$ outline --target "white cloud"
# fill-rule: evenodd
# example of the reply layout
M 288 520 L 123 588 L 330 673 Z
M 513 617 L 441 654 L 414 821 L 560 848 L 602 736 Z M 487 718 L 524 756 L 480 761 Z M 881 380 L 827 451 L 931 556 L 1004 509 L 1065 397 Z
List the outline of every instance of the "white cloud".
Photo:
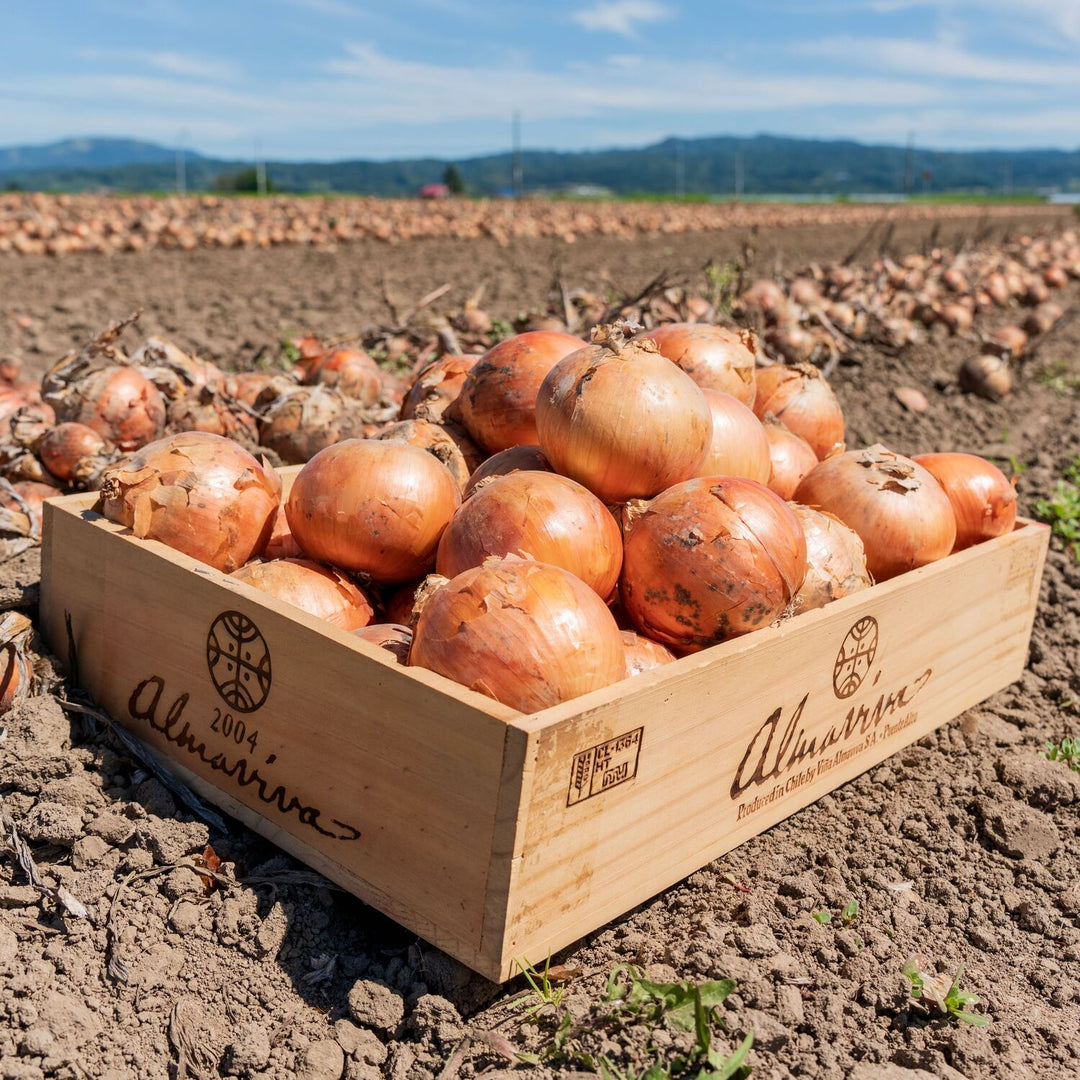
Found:
M 125 50 L 110 50 L 93 48 L 79 50 L 78 55 L 86 60 L 138 66 L 166 74 L 211 81 L 229 81 L 238 78 L 241 73 L 239 66 L 232 62 L 214 58 L 186 55 L 171 51 Z
M 589 30 L 606 32 L 630 38 L 636 37 L 637 24 L 661 21 L 672 17 L 673 13 L 669 7 L 654 0 L 599 0 L 594 6 L 577 11 L 570 16 L 571 20 Z

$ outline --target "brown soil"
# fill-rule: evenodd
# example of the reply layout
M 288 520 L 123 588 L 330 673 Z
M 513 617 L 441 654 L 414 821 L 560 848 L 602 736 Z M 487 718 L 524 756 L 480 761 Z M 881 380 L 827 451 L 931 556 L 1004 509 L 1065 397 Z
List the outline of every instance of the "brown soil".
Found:
M 1080 560 L 1056 547 L 1048 561 L 1027 669 L 1020 682 L 555 958 L 578 973 L 562 1001 L 581 1048 L 625 1070 L 672 1058 L 691 1037 L 647 1024 L 614 1025 L 594 1011 L 613 965 L 632 962 L 659 980 L 736 978 L 739 986 L 723 1006 L 725 1047 L 749 1029 L 757 1038 L 748 1058 L 755 1077 L 848 1077 L 854 1080 L 1071 1076 L 1080 1073 L 1080 775 L 1038 756 L 1046 740 L 1077 734 L 1080 687 Z M 95 725 L 67 716 L 49 692 L 2 718 L 0 795 L 50 885 L 63 885 L 92 910 L 90 918 L 61 917 L 10 858 L 0 860 L 0 1078 L 191 1076 L 414 1078 L 581 1071 L 584 1063 L 514 1064 L 506 1054 L 550 1046 L 556 1026 L 549 1009 L 528 1020 L 520 984 L 491 988 L 378 914 L 329 886 L 233 821 L 224 833 L 202 824 Z M 684 271 L 737 254 L 740 236 L 724 233 L 654 241 L 492 246 L 431 241 L 389 249 L 355 245 L 334 255 L 301 249 L 46 260 L 0 258 L 0 298 L 11 314 L 33 316 L 29 330 L 0 323 L 0 353 L 18 349 L 36 369 L 130 307 L 145 307 L 145 326 L 225 362 L 249 363 L 290 326 L 339 332 L 385 316 L 376 284 L 382 272 L 403 305 L 448 280 L 461 296 L 486 280 L 486 307 L 501 318 L 544 301 L 553 275 L 578 283 L 634 289 L 665 266 Z M 883 442 L 905 453 L 964 448 L 1019 463 L 1021 511 L 1029 514 L 1080 451 L 1080 320 L 1051 335 L 1003 403 L 991 404 L 958 393 L 951 378 L 971 343 L 938 338 L 896 356 L 865 349 L 833 379 L 847 416 L 849 443 Z M 987 1027 L 930 1017 L 908 1000 L 901 968 L 915 951 L 941 972 L 964 965 L 963 985 L 979 994 Z M 847 253 L 858 232 L 788 229 L 758 236 L 759 261 L 790 266 Z M 35 607 L 36 559 L 31 553 L 1 568 L 0 607 Z M 211 842 L 229 882 L 209 892 L 189 864 Z M 909 415 L 891 394 L 898 385 L 919 387 L 931 401 L 926 414 Z M 893 237 L 899 250 L 922 245 L 926 231 Z M 859 915 L 845 927 L 838 912 L 854 898 Z M 834 916 L 825 926 L 810 917 L 825 909 Z M 1061 303 L 1078 305 L 1076 284 Z

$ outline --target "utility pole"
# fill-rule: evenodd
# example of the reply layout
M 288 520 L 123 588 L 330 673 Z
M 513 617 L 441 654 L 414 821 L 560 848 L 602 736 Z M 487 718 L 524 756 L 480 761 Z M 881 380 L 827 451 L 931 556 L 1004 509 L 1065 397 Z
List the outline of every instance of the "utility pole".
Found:
M 904 193 L 905 197 L 910 197 L 913 191 L 914 175 L 914 152 L 913 148 L 914 138 L 914 132 L 909 130 L 906 151 L 904 181 Z
M 186 169 L 185 150 L 186 130 L 182 130 L 178 135 L 176 155 L 176 190 L 179 195 L 184 195 L 186 192 Z
M 743 195 L 744 183 L 744 160 L 742 148 L 738 148 L 735 152 L 734 163 L 734 193 L 736 201 L 741 201 Z
M 262 155 L 260 138 L 255 140 L 255 162 L 257 191 L 259 195 L 265 195 L 267 191 L 267 182 L 265 162 Z
M 685 147 L 682 139 L 675 139 L 674 190 L 675 198 L 680 199 L 685 195 Z
M 521 199 L 523 192 L 523 168 L 521 152 L 521 122 L 520 111 L 515 109 L 512 114 L 512 191 L 515 199 Z

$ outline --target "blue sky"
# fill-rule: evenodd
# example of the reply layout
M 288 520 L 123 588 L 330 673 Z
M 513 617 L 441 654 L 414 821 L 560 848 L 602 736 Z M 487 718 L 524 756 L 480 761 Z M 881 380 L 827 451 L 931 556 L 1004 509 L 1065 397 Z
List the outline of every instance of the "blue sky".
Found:
M 5 54 L 0 76 L 0 145 L 44 142 L 71 135 L 129 135 L 230 157 L 249 157 L 257 139 L 269 158 L 310 159 L 417 156 L 462 157 L 505 149 L 512 109 L 521 109 L 525 146 L 570 149 L 641 145 L 668 136 L 760 133 L 901 143 L 914 130 L 918 145 L 944 148 L 1080 146 L 1080 0 L 613 0 L 555 0 L 544 4 L 493 0 L 120 0 L 5 4 Z

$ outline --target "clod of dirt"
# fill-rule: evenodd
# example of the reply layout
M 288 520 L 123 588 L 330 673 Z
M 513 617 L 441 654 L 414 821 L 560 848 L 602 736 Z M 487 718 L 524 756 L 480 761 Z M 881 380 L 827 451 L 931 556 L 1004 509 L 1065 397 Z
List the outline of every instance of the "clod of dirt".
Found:
M 226 1046 L 223 1062 L 223 1071 L 228 1075 L 245 1078 L 260 1072 L 269 1062 L 271 1047 L 269 1036 L 261 1025 L 250 1022 L 239 1024 L 232 1041 Z
M 409 1020 L 409 1027 L 419 1037 L 420 1041 L 432 1043 L 437 1049 L 446 1050 L 463 1037 L 464 1029 L 460 1015 L 457 1009 L 450 1001 L 437 995 L 425 994 L 418 998 Z
M 297 1064 L 296 1076 L 297 1080 L 340 1080 L 345 1064 L 344 1054 L 337 1042 L 331 1039 L 322 1039 L 309 1045 L 302 1054 Z
M 975 804 L 976 812 L 980 819 L 981 833 L 988 844 L 1010 858 L 1037 860 L 1049 857 L 1060 845 L 1060 837 L 1051 819 L 1041 812 L 1020 803 L 1009 805 L 981 798 Z
M 388 1052 L 382 1041 L 370 1029 L 358 1027 L 348 1019 L 339 1019 L 334 1026 L 334 1035 L 345 1054 L 360 1063 L 377 1066 L 385 1062 Z
M 48 843 L 69 847 L 79 838 L 82 832 L 82 814 L 73 807 L 54 802 L 38 802 L 23 819 L 20 831 L 29 842 Z
M 1000 757 L 994 765 L 1000 781 L 1012 788 L 1032 806 L 1048 810 L 1061 806 L 1068 806 L 1080 801 L 1080 775 L 1055 762 L 1050 761 L 1027 750 L 1023 750 Z
M 394 1033 L 404 1018 L 404 1002 L 401 995 L 382 983 L 374 980 L 360 979 L 353 986 L 348 994 L 347 1003 L 349 1014 L 357 1024 L 390 1035 Z

